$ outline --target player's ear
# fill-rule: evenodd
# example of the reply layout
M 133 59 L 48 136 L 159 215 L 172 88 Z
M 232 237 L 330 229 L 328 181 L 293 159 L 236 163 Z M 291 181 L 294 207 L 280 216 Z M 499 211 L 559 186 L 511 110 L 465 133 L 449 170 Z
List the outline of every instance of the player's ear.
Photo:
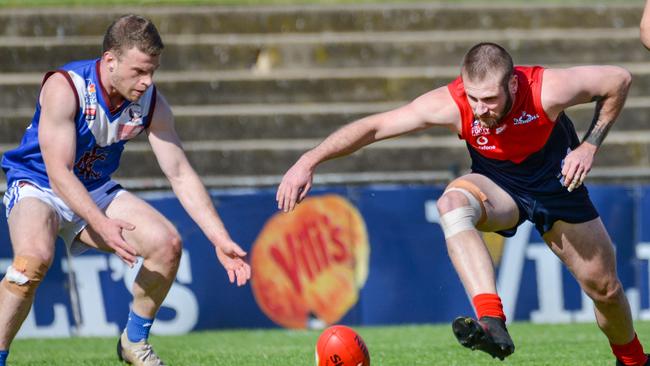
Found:
M 109 71 L 112 72 L 116 69 L 116 65 L 118 60 L 117 56 L 114 52 L 109 50 L 109 51 L 104 52 L 102 56 L 103 62 L 106 64 Z
M 518 82 L 517 75 L 513 74 L 510 79 L 508 84 L 509 90 L 511 94 L 516 94 L 516 93 L 518 89 Z

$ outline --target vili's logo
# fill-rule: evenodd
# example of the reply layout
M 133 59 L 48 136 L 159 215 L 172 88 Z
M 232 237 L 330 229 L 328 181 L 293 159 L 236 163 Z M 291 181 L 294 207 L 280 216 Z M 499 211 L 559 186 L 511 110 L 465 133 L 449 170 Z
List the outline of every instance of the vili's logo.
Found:
M 268 220 L 254 243 L 251 258 L 252 275 L 251 282 L 254 296 L 262 311 L 277 324 L 289 328 L 308 328 L 312 317 L 327 324 L 337 323 L 358 300 L 359 292 L 367 280 L 370 248 L 365 223 L 360 213 L 354 205 L 343 197 L 333 194 L 306 198 L 291 214 L 277 213 Z

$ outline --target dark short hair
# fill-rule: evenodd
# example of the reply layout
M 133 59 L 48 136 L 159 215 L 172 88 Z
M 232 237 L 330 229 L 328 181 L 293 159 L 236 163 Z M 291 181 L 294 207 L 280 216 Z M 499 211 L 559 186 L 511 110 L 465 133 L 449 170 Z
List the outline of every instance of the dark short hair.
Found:
M 118 57 L 125 51 L 135 47 L 142 52 L 150 56 L 155 56 L 159 55 L 164 47 L 162 40 L 154 24 L 149 19 L 136 15 L 131 14 L 118 17 L 108 28 L 105 34 L 103 42 L 103 52 L 112 51 L 116 53 Z
M 489 75 L 499 74 L 502 77 L 501 82 L 506 86 L 513 73 L 514 69 L 512 58 L 508 52 L 501 46 L 495 43 L 487 42 L 482 42 L 472 47 L 465 55 L 462 62 L 461 74 L 471 80 L 476 80 L 480 81 L 484 79 Z

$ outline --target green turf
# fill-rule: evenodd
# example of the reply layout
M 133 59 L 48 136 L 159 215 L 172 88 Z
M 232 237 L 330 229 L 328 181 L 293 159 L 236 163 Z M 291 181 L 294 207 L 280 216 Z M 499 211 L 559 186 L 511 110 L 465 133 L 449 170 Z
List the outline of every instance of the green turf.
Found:
M 83 0 L 0 0 L 0 7 L 28 7 L 51 6 L 88 6 L 139 5 L 149 6 L 162 5 L 266 5 L 289 4 L 347 4 L 370 3 L 390 3 L 425 2 L 430 3 L 430 0 L 105 0 L 101 1 Z M 434 2 L 451 4 L 460 2 L 467 3 L 536 3 L 566 3 L 566 0 L 451 0 L 439 0 Z M 642 5 L 641 0 L 570 0 L 569 3 L 583 4 L 587 3 L 591 4 L 596 3 L 603 4 L 622 3 L 637 4 Z
M 537 325 L 526 323 L 513 323 L 509 328 L 516 345 L 516 353 L 501 363 L 478 351 L 473 352 L 457 344 L 448 325 L 432 325 L 377 327 L 356 327 L 365 340 L 370 351 L 373 366 L 458 365 L 490 365 L 565 366 L 604 365 L 613 366 L 614 360 L 605 338 L 593 323 L 553 325 Z M 235 331 L 197 332 L 182 336 L 153 336 L 152 342 L 159 355 L 170 365 L 253 366 L 288 366 L 313 365 L 314 345 L 318 336 L 318 331 L 262 330 L 239 330 Z M 16 340 L 11 349 L 9 365 L 93 365 L 119 365 L 115 355 L 115 338 L 74 338 L 70 339 Z M 650 322 L 636 322 L 637 332 L 650 350 Z

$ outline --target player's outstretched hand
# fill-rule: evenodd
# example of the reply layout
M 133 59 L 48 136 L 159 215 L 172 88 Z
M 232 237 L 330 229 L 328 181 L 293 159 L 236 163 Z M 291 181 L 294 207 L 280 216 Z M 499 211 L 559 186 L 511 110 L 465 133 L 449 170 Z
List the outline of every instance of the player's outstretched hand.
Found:
M 250 266 L 244 259 L 247 253 L 243 250 L 237 244 L 232 241 L 226 241 L 228 242 L 220 243 L 216 248 L 216 254 L 220 262 L 223 266 L 227 273 L 230 283 L 237 283 L 237 286 L 244 286 L 250 278 L 251 274 Z
M 589 171 L 591 170 L 596 150 L 596 146 L 588 143 L 583 143 L 565 157 L 562 168 L 563 183 L 570 192 L 582 185 Z
M 276 200 L 278 205 L 278 209 L 284 212 L 288 212 L 293 210 L 297 204 L 303 200 L 312 186 L 313 178 L 313 169 L 299 160 L 285 173 L 276 193 Z
M 91 226 L 94 231 L 99 235 L 106 245 L 113 249 L 116 255 L 124 261 L 129 267 L 133 268 L 137 260 L 136 256 L 137 252 L 131 245 L 127 243 L 122 234 L 123 229 L 131 231 L 135 229 L 134 225 L 119 219 L 114 219 L 106 217 L 106 219 L 99 223 Z

